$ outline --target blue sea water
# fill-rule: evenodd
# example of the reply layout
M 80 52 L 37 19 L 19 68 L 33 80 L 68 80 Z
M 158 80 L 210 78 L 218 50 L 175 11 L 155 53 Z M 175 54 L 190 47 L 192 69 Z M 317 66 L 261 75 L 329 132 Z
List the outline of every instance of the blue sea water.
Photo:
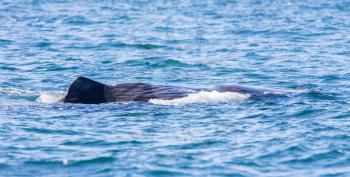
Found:
M 0 176 L 313 176 L 350 176 L 350 1 L 346 0 L 280 0 L 245 0 L 219 1 L 182 0 L 178 1 L 144 0 L 115 1 L 81 0 L 1 0 L 0 5 Z M 195 100 L 190 104 L 166 105 L 147 103 L 115 103 L 91 105 L 52 103 L 37 100 L 50 98 L 65 92 L 70 83 L 78 76 L 86 76 L 107 84 L 138 82 L 195 87 L 209 87 L 219 84 L 235 84 L 268 88 L 295 90 L 297 94 L 291 94 L 284 98 L 255 100 L 241 99 L 218 102 Z

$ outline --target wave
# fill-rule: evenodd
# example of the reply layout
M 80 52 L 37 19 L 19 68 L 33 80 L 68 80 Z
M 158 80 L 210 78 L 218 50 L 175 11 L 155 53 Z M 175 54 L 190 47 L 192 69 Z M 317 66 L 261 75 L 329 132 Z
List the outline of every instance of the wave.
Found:
M 200 92 L 188 95 L 188 96 L 171 100 L 153 99 L 149 100 L 150 103 L 162 105 L 180 105 L 198 103 L 220 103 L 232 101 L 240 101 L 244 100 L 249 99 L 251 95 L 247 94 L 243 94 L 234 92 L 228 92 L 208 91 L 202 91 Z
M 43 159 L 31 160 L 25 161 L 26 164 L 43 165 L 61 165 L 61 164 L 65 166 L 69 165 L 72 166 L 79 165 L 94 164 L 109 163 L 114 161 L 116 159 L 113 157 L 103 156 L 101 157 L 95 157 L 84 159 L 65 159 L 59 160 Z
M 155 44 L 143 43 L 126 43 L 120 42 L 117 42 L 109 44 L 110 46 L 115 47 L 119 47 L 124 48 L 122 47 L 129 48 L 146 49 L 152 49 L 165 48 L 166 46 L 159 45 Z
M 64 93 L 53 93 L 47 94 L 49 93 L 42 93 L 44 94 L 40 94 L 40 95 L 36 100 L 37 102 L 42 103 L 48 104 L 57 103 L 61 100 L 62 97 L 63 99 Z

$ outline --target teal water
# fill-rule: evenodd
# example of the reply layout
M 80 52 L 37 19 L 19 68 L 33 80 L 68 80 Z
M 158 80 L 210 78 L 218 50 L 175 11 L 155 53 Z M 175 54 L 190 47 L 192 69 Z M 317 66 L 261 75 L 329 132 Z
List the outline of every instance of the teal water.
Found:
M 274 1 L 255 0 L 211 1 L 134 1 L 60 0 L 2 0 L 0 4 L 0 176 L 231 176 L 350 176 L 350 88 L 350 0 L 294 1 L 290 0 Z M 79 105 L 56 103 L 43 103 L 37 99 L 43 95 L 55 95 L 64 93 L 71 82 L 78 76 L 85 76 L 109 84 L 128 82 L 140 82 L 195 87 L 208 87 L 218 84 L 229 83 L 243 85 L 294 90 L 299 92 L 285 98 L 256 100 L 247 99 L 218 102 L 198 102 L 176 105 L 163 105 L 148 103 L 115 103 L 95 105 Z

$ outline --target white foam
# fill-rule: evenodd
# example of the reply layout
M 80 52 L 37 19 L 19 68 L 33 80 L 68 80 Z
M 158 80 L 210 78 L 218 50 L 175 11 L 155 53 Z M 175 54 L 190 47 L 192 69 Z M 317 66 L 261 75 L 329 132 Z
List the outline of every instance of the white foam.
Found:
M 54 93 L 48 94 L 49 93 L 44 93 L 40 95 L 36 100 L 37 102 L 49 104 L 56 103 L 58 102 L 63 98 L 64 94 L 65 93 L 58 93 L 52 94 Z
M 63 159 L 63 161 L 62 161 L 64 166 L 68 165 L 69 161 L 68 159 Z
M 233 101 L 241 101 L 250 98 L 250 94 L 244 94 L 233 92 L 227 92 L 209 91 L 202 91 L 200 92 L 188 95 L 188 96 L 171 100 L 152 99 L 148 101 L 151 102 L 149 103 L 164 105 L 180 105 L 196 103 L 219 103 Z
M 15 95 L 29 94 L 33 94 L 32 93 L 31 91 L 15 88 L 0 88 L 0 94 Z

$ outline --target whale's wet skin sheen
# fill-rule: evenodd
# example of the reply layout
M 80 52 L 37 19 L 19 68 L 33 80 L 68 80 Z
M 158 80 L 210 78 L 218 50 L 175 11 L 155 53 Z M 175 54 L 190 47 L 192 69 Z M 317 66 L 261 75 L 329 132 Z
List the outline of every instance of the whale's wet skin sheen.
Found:
M 350 51 L 350 2 L 346 0 L 328 1 L 324 0 L 238 1 L 139 1 L 27 0 L 2 0 L 0 7 L 0 176 L 255 176 L 350 176 L 350 107 Z M 145 101 L 110 102 L 99 104 L 77 104 L 60 102 L 70 85 L 78 76 L 84 76 L 108 85 L 128 83 L 143 83 L 155 85 L 170 86 L 189 88 L 209 88 L 204 90 L 189 93 L 172 99 L 162 99 L 156 98 Z M 260 88 L 277 88 L 272 92 L 283 97 L 271 97 L 271 92 L 225 92 L 214 86 L 231 84 Z

